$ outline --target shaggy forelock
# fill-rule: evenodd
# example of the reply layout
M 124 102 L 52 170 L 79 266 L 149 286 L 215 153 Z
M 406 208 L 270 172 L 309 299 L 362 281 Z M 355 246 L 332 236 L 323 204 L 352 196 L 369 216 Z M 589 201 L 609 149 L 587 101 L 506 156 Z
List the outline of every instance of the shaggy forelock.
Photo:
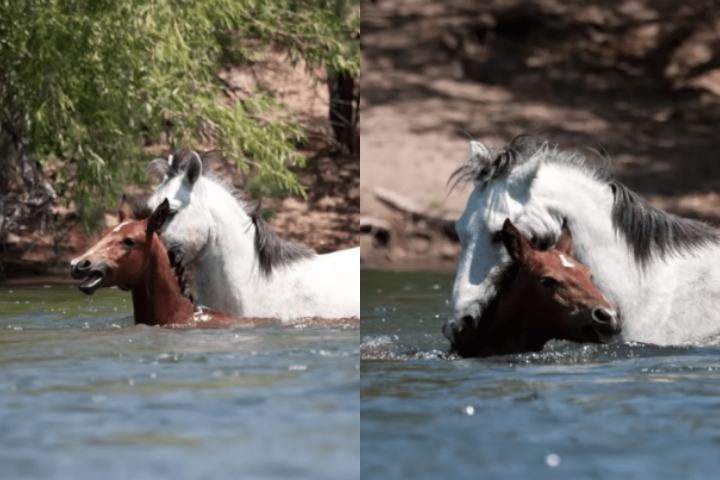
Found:
M 600 149 L 587 149 L 592 154 L 593 160 L 601 160 L 591 164 L 586 155 L 579 151 L 573 150 L 562 150 L 557 146 L 545 140 L 529 135 L 521 135 L 516 137 L 507 145 L 499 149 L 494 149 L 476 141 L 471 142 L 471 152 L 466 162 L 453 172 L 448 181 L 451 186 L 451 190 L 461 183 L 476 182 L 482 189 L 495 180 L 506 177 L 512 172 L 514 168 L 524 164 L 536 156 L 540 154 L 540 161 L 546 163 L 555 163 L 579 169 L 590 175 L 599 179 L 609 179 L 609 172 L 610 160 L 606 153 Z

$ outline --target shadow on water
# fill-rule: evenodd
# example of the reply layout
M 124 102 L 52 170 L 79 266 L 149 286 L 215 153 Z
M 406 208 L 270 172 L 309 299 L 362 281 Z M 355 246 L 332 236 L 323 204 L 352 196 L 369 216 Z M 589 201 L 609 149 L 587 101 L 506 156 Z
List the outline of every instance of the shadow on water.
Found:
M 542 352 L 464 360 L 447 354 L 448 345 L 439 328 L 450 311 L 448 302 L 453 278 L 448 275 L 363 272 L 363 319 L 361 351 L 361 462 L 364 479 L 429 478 L 546 478 L 708 478 L 715 473 L 714 452 L 720 442 L 720 418 L 716 414 L 720 401 L 720 346 L 661 347 L 636 343 L 617 343 L 606 345 L 582 345 L 559 341 L 550 342 Z

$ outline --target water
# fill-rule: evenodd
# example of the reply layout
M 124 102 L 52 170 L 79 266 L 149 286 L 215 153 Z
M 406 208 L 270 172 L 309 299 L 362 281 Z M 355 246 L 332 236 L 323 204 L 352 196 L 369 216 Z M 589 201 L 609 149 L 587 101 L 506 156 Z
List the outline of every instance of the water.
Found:
M 452 278 L 446 275 L 363 272 L 361 399 L 361 466 L 363 479 L 511 478 L 684 479 L 717 478 L 720 443 L 720 347 L 662 348 L 637 344 L 600 346 L 553 342 L 541 353 L 469 360 L 446 357 L 447 344 L 439 330 L 447 314 Z
M 26 288 L 0 288 L 0 479 L 114 479 L 175 478 L 179 479 L 268 478 L 359 479 L 359 332 L 355 329 L 266 327 L 261 329 L 176 331 L 132 325 L 130 295 L 115 289 L 100 290 L 91 298 L 68 286 Z

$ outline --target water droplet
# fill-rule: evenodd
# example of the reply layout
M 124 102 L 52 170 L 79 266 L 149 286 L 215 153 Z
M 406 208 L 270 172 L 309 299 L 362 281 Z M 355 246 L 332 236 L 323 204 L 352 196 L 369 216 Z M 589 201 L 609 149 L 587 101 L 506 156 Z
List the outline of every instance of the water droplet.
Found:
M 308 369 L 307 365 L 290 365 L 288 368 L 289 371 L 305 371 Z
M 441 286 L 438 284 L 433 284 L 432 289 L 435 290 L 440 290 Z
M 475 410 L 474 406 L 470 405 L 464 407 L 463 412 L 464 413 L 469 416 L 474 416 L 475 414 Z
M 545 463 L 550 467 L 556 467 L 560 465 L 561 461 L 561 460 L 560 456 L 554 453 L 552 453 L 547 455 L 545 459 Z
M 129 378 L 127 384 L 128 382 L 128 385 L 132 387 L 135 386 L 135 380 L 133 378 Z

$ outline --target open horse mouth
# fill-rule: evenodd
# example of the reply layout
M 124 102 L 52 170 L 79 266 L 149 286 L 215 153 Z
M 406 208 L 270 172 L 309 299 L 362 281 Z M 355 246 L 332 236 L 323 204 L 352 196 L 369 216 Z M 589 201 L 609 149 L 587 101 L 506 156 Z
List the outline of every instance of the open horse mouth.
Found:
M 95 290 L 99 287 L 105 278 L 105 274 L 103 270 L 98 269 L 92 270 L 86 273 L 73 271 L 72 273 L 72 277 L 78 279 L 85 279 L 78 287 L 80 291 L 88 295 L 93 294 Z
M 95 290 L 99 287 L 102 282 L 104 278 L 104 274 L 99 271 L 92 271 L 88 276 L 85 281 L 81 283 L 78 287 L 80 291 L 88 295 L 93 294 Z

